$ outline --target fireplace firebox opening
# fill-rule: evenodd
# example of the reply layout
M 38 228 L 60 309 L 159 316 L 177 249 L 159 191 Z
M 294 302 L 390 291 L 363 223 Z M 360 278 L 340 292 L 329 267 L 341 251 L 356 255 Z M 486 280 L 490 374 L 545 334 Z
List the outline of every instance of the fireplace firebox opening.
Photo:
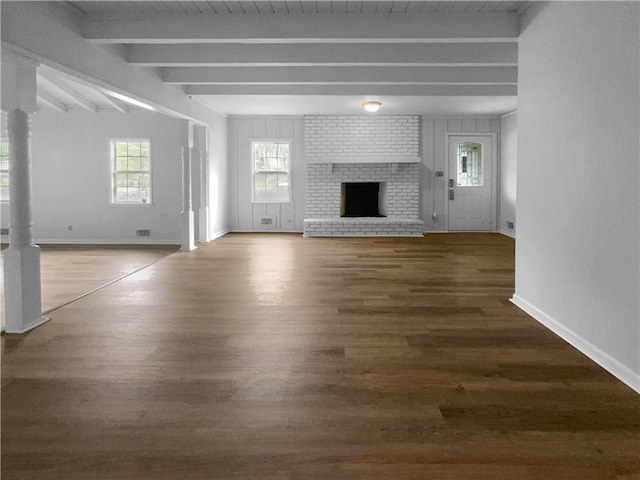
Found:
M 385 217 L 384 200 L 386 183 L 380 182 L 359 182 L 355 183 L 342 183 L 341 188 L 341 217 Z

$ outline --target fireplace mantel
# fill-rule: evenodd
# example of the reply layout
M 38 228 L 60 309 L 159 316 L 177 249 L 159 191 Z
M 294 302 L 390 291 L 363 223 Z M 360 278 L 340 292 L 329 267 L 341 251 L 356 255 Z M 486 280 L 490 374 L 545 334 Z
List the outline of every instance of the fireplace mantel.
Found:
M 376 164 L 383 163 L 387 164 L 408 163 L 421 163 L 421 157 L 411 156 L 363 156 L 341 157 L 316 157 L 306 156 L 306 164 Z

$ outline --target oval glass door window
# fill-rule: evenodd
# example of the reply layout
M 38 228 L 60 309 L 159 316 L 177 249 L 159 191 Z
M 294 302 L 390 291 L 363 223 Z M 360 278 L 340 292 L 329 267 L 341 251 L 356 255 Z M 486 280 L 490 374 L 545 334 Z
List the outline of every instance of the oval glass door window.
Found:
M 468 142 L 457 145 L 457 186 L 462 187 L 480 187 L 484 186 L 484 169 L 483 146 L 481 143 Z

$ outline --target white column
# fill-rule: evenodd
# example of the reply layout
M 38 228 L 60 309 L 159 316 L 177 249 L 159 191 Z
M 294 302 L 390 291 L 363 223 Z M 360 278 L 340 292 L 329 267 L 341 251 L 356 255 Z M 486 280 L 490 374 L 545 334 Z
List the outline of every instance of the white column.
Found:
M 186 120 L 180 120 L 181 124 L 181 139 L 182 185 L 182 193 L 181 232 L 181 251 L 191 251 L 195 249 L 194 214 L 192 208 L 192 189 L 191 166 L 191 160 L 193 145 L 193 127 L 192 123 Z
M 26 59 L 14 59 L 3 63 L 3 84 L 2 108 L 8 112 L 10 207 L 10 224 L 9 247 L 3 252 L 5 300 L 5 332 L 10 333 L 24 333 L 44 323 L 48 318 L 42 316 L 41 293 L 40 248 L 33 243 L 32 232 L 31 152 L 30 139 L 31 135 L 29 114 L 37 111 L 36 98 L 36 64 Z
M 209 134 L 208 127 L 204 126 L 198 127 L 200 150 L 200 180 L 201 184 L 200 193 L 199 226 L 199 242 L 207 243 L 211 241 L 209 226 L 209 138 Z

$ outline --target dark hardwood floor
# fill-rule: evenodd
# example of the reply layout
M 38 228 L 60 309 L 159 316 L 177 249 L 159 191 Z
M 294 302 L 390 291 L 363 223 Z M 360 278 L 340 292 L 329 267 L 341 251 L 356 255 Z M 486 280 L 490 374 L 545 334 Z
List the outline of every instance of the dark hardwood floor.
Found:
M 174 480 L 178 479 L 259 480 L 481 480 L 625 480 L 640 479 L 640 396 L 508 302 L 514 290 L 514 241 L 498 234 L 431 234 L 423 238 L 303 238 L 299 235 L 230 234 L 190 253 L 177 253 L 92 294 L 55 311 L 50 322 L 26 335 L 3 335 L 2 380 L 2 480 Z

